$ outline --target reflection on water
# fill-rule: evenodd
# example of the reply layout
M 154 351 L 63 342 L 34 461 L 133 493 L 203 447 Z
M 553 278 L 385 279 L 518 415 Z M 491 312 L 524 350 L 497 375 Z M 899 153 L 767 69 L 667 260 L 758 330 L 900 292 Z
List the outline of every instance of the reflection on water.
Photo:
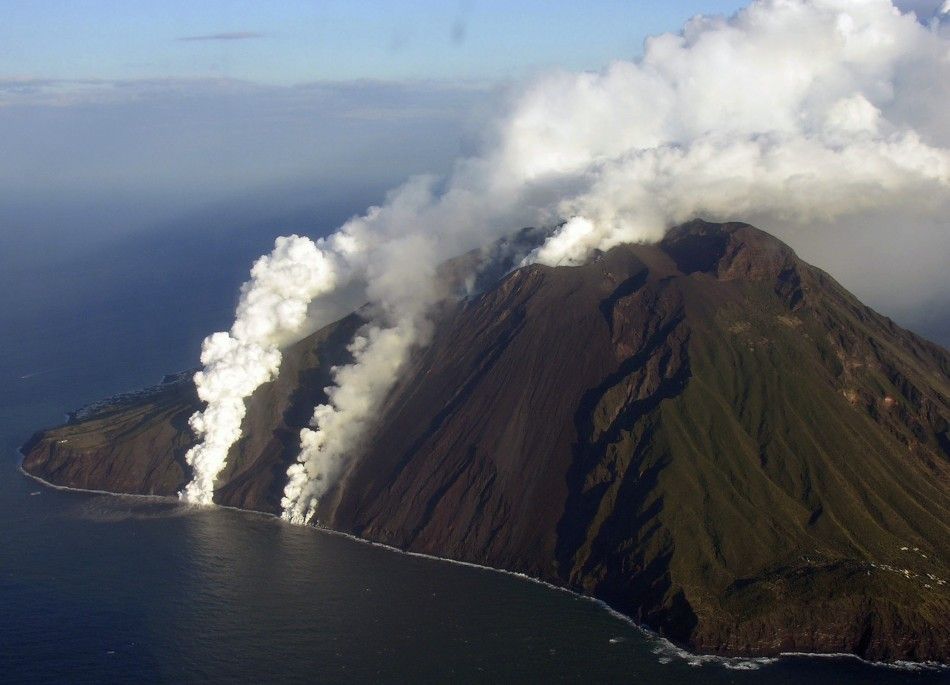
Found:
M 141 520 L 185 516 L 191 513 L 188 508 L 181 505 L 175 500 L 155 497 L 153 501 L 143 498 L 103 495 L 93 495 L 88 500 L 79 502 L 71 510 L 65 511 L 63 515 L 100 523 L 113 523 L 135 519 Z
M 275 518 L 223 509 L 196 509 L 173 500 L 132 498 L 43 490 L 41 496 L 30 498 L 34 485 L 9 469 L 3 476 L 2 502 L 20 507 L 20 517 L 3 541 L 6 559 L 2 596 L 17 624 L 0 628 L 0 640 L 16 648 L 4 671 L 22 680 L 177 682 L 205 679 L 227 682 L 297 681 L 474 682 L 638 682 L 789 683 L 937 682 L 947 674 L 872 668 L 854 660 L 787 658 L 776 660 L 726 660 L 697 658 L 635 628 L 596 603 L 513 576 L 401 553 L 320 531 L 291 526 Z

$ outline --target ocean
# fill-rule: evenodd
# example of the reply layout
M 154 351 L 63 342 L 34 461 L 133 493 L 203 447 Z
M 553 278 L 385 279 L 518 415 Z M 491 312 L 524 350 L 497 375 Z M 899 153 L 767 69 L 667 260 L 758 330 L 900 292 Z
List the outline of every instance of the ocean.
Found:
M 361 200 L 327 205 L 319 214 L 282 221 L 209 222 L 206 217 L 187 217 L 164 228 L 57 250 L 47 249 L 43 232 L 9 242 L 0 262 L 0 493 L 0 681 L 29 683 L 483 682 L 747 683 L 898 683 L 947 682 L 950 673 L 868 665 L 851 658 L 784 657 L 777 660 L 701 659 L 644 632 L 597 603 L 511 575 L 401 553 L 318 530 L 290 526 L 270 517 L 219 508 L 197 510 L 166 500 L 61 491 L 41 485 L 19 473 L 17 448 L 34 430 L 61 422 L 65 413 L 97 399 L 157 382 L 165 374 L 196 366 L 201 337 L 229 325 L 237 290 L 253 257 L 267 250 L 275 235 L 294 229 L 319 235 L 366 203 Z

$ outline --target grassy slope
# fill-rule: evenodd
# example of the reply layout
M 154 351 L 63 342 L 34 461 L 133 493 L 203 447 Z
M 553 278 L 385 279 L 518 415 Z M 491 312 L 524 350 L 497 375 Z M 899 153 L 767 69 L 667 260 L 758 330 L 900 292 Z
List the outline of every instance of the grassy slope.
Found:
M 689 380 L 684 390 L 641 417 L 604 452 L 621 454 L 615 477 L 576 560 L 572 580 L 632 612 L 648 611 L 653 621 L 680 639 L 714 651 L 766 652 L 795 648 L 858 651 L 880 657 L 914 656 L 947 649 L 948 588 L 927 575 L 950 581 L 950 515 L 946 460 L 935 456 L 933 435 L 919 442 L 888 415 L 921 414 L 919 386 L 939 398 L 947 379 L 933 373 L 934 359 L 925 343 L 880 335 L 889 322 L 856 305 L 851 297 L 826 282 L 793 312 L 783 297 L 759 283 L 718 281 L 702 273 L 676 282 L 684 297 L 689 333 Z M 917 382 L 909 400 L 892 381 L 894 367 Z M 801 265 L 813 286 L 828 277 Z M 669 578 L 649 578 L 650 567 L 669 568 Z M 626 571 L 631 567 L 648 570 L 639 582 Z M 861 365 L 842 363 L 843 357 L 860 358 Z M 834 342 L 844 337 L 850 346 L 846 351 Z M 605 414 L 625 412 L 613 406 Z

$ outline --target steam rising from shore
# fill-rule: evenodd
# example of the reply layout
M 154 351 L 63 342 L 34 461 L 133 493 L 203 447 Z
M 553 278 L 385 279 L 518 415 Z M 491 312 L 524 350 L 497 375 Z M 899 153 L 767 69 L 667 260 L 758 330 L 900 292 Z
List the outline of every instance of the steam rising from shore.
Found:
M 203 341 L 201 357 L 203 368 L 194 378 L 199 398 L 207 404 L 206 408 L 190 417 L 189 424 L 201 442 L 187 452 L 186 461 L 193 467 L 193 478 L 180 494 L 181 499 L 197 504 L 211 504 L 215 480 L 225 466 L 229 449 L 241 436 L 241 424 L 246 412 L 244 400 L 258 387 L 276 376 L 281 359 L 280 346 L 299 337 L 308 321 L 308 304 L 318 295 L 332 290 L 338 282 L 337 265 L 309 239 L 294 235 L 277 239 L 273 252 L 256 260 L 251 270 L 251 280 L 244 284 L 231 331 L 214 333 Z
M 415 346 L 426 344 L 431 333 L 428 312 L 444 296 L 435 277 L 436 266 L 446 258 L 487 244 L 520 225 L 562 225 L 524 261 L 563 266 L 581 263 L 593 253 L 621 243 L 660 239 L 668 227 L 699 215 L 712 220 L 755 219 L 768 227 L 830 226 L 836 218 L 898 211 L 925 222 L 950 210 L 950 125 L 944 111 L 950 99 L 950 45 L 947 15 L 926 27 L 885 0 L 761 0 L 730 18 L 696 17 L 680 33 L 649 38 L 640 61 L 614 63 L 600 73 L 550 73 L 521 90 L 495 128 L 481 156 L 459 161 L 447 181 L 416 177 L 389 195 L 385 204 L 349 221 L 334 236 L 300 252 L 299 269 L 320 274 L 298 289 L 266 287 L 252 316 L 241 306 L 232 333 L 209 337 L 202 360 L 207 369 L 195 379 L 208 408 L 194 419 L 195 432 L 206 441 L 192 452 L 197 478 L 185 492 L 192 501 L 210 501 L 211 486 L 240 430 L 244 397 L 276 373 L 280 348 L 325 321 L 315 311 L 340 311 L 341 299 L 370 302 L 369 321 L 352 343 L 353 362 L 334 371 L 334 385 L 301 437 L 301 453 L 289 472 L 283 502 L 285 519 L 307 522 L 358 447 Z M 264 271 L 276 270 L 284 255 L 276 250 Z M 242 305 L 257 280 L 270 282 L 262 273 L 246 285 Z M 344 282 L 352 284 L 345 299 L 335 287 Z M 256 326 L 259 316 L 279 323 Z

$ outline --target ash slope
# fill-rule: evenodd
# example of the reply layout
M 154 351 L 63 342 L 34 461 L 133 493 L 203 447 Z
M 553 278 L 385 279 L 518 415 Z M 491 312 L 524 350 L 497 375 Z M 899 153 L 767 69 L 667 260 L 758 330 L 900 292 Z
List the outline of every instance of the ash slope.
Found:
M 950 660 L 950 354 L 866 308 L 827 275 L 799 260 L 787 246 L 749 225 L 694 222 L 673 230 L 659 246 L 619 246 L 580 268 L 532 266 L 515 271 L 486 292 L 442 311 L 433 342 L 417 354 L 346 473 L 320 504 L 323 525 L 397 547 L 522 572 L 593 595 L 695 650 L 727 654 L 772 654 L 783 651 L 850 652 L 874 659 Z M 172 384 L 156 393 L 117 402 L 60 428 L 38 433 L 24 448 L 24 470 L 59 485 L 127 492 L 172 494 L 188 480 L 182 456 L 192 442 L 185 419 L 199 404 L 189 384 Z M 345 345 L 360 322 L 354 314 L 286 350 L 280 376 L 250 398 L 243 440 L 234 447 L 214 499 L 223 504 L 276 512 L 287 466 L 296 454 L 299 432 L 329 381 L 329 366 L 346 360 Z

